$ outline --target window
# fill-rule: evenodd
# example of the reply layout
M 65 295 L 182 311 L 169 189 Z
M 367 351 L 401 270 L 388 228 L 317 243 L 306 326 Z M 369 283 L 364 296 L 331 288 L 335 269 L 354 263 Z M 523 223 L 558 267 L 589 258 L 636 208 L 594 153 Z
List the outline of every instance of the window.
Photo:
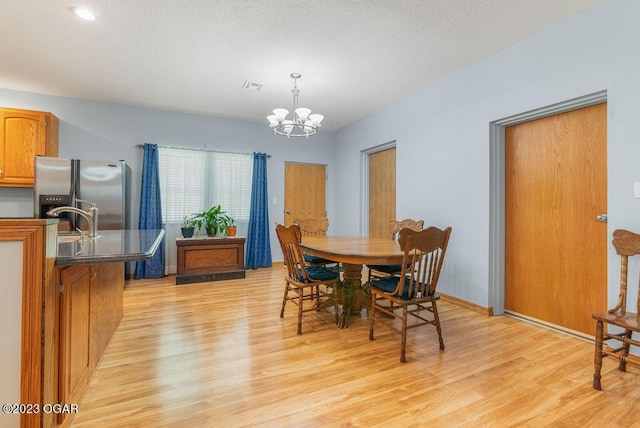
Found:
M 211 203 L 208 206 L 220 204 L 225 211 L 238 222 L 248 222 L 249 218 L 251 194 L 253 163 L 253 155 L 225 153 L 209 153 L 212 155 L 213 173 L 210 199 Z
M 159 148 L 159 176 L 161 192 L 163 223 L 181 222 L 185 215 L 204 210 L 204 193 L 205 161 L 204 152 L 189 150 L 166 148 Z
M 185 215 L 204 211 L 212 206 L 220 204 L 223 210 L 239 223 L 248 222 L 250 207 L 253 161 L 252 155 L 203 151 L 199 150 L 159 147 L 159 175 L 161 192 L 163 223 L 180 223 Z

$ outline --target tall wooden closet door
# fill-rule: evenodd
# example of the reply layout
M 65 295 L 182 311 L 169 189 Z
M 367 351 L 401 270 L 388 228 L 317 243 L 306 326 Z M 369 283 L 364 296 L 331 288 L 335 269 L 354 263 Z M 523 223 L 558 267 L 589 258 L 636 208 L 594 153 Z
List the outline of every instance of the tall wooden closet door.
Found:
M 607 213 L 607 171 L 606 167 L 607 107 L 605 103 L 513 126 L 506 129 L 505 146 L 505 310 L 575 331 L 594 336 L 595 326 L 591 313 L 606 311 L 607 297 L 607 224 L 597 221 L 597 215 Z
M 369 155 L 369 186 L 368 190 L 369 200 L 369 237 L 391 237 L 389 229 L 389 223 L 396 218 L 396 149 L 393 148 L 373 153 Z

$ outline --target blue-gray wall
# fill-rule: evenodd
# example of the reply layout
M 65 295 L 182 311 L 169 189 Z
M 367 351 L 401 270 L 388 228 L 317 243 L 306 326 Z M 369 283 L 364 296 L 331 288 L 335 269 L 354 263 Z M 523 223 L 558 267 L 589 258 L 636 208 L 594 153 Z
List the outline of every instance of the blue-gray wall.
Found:
M 424 218 L 427 224 L 454 227 L 439 289 L 443 292 L 483 306 L 491 306 L 489 277 L 490 257 L 490 122 L 604 90 L 608 99 L 608 237 L 616 227 L 640 231 L 640 201 L 633 198 L 633 183 L 640 181 L 640 138 L 638 133 L 640 86 L 640 56 L 638 52 L 640 5 L 638 0 L 609 0 L 550 29 L 492 56 L 336 132 L 334 166 L 336 183 L 359 183 L 361 175 L 351 166 L 360 163 L 360 151 L 368 147 L 395 140 L 397 149 L 397 217 Z M 346 233 L 360 226 L 360 207 L 351 202 L 359 199 L 360 187 L 346 186 L 334 195 L 335 217 L 340 220 L 334 233 Z M 609 302 L 616 302 L 619 271 L 619 260 L 609 244 Z M 635 302 L 635 289 L 628 301 Z
M 60 119 L 59 142 L 59 156 L 103 160 L 124 159 L 132 168 L 132 224 L 137 227 L 138 221 L 142 150 L 136 145 L 147 142 L 175 146 L 202 147 L 215 150 L 239 152 L 265 152 L 271 155 L 268 165 L 268 179 L 271 225 L 283 221 L 284 185 L 284 161 L 330 164 L 332 160 L 332 133 L 320 131 L 318 135 L 308 139 L 288 139 L 272 134 L 266 122 L 258 123 L 128 106 L 0 89 L 0 106 L 52 112 Z M 0 217 L 33 216 L 33 189 L 12 189 L 0 188 Z M 282 257 L 275 233 L 271 233 L 272 254 L 274 261 L 281 261 Z M 327 211 L 332 215 L 331 201 L 328 201 Z M 331 195 L 333 186 L 330 180 L 327 191 Z

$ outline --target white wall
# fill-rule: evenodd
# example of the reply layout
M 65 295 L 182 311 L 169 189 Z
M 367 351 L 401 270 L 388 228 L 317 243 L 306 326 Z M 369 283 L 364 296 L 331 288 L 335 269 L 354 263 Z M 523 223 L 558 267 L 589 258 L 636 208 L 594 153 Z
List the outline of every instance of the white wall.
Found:
M 640 200 L 633 199 L 633 182 L 640 181 L 640 138 L 638 133 L 640 82 L 640 56 L 638 52 L 640 4 L 637 0 L 609 0 L 544 32 L 486 59 L 336 132 L 335 143 L 335 183 L 360 183 L 359 170 L 352 167 L 360 161 L 360 150 L 396 139 L 397 149 L 397 217 L 424 218 L 427 224 L 454 227 L 439 288 L 445 293 L 489 307 L 489 122 L 603 90 L 608 93 L 608 237 L 617 227 L 640 231 Z M 363 188 L 355 185 L 341 187 L 335 198 L 335 217 L 341 220 L 334 233 L 347 233 L 360 227 L 360 206 L 354 204 Z M 615 302 L 618 288 L 619 260 L 609 244 L 609 302 Z M 415 185 L 416 179 L 423 184 L 418 191 Z M 635 301 L 635 293 L 628 301 Z
M 275 233 L 275 222 L 283 222 L 284 182 L 284 161 L 292 161 L 330 164 L 332 159 L 332 133 L 322 131 L 310 139 L 287 139 L 281 136 L 273 136 L 266 122 L 259 123 L 158 110 L 0 89 L 0 106 L 53 112 L 60 119 L 59 146 L 59 157 L 97 159 L 124 159 L 132 168 L 132 226 L 137 228 L 138 220 L 142 150 L 136 146 L 145 142 L 174 146 L 208 147 L 207 149 L 251 153 L 255 151 L 269 153 L 271 157 L 268 163 L 268 181 L 270 209 L 272 256 L 274 261 L 281 261 L 282 257 Z M 33 217 L 33 189 L 10 189 L 0 188 L 0 217 Z M 328 211 L 332 216 L 332 206 L 329 200 Z M 270 204 L 275 196 L 278 205 Z M 328 188 L 329 195 L 332 188 L 331 179 Z

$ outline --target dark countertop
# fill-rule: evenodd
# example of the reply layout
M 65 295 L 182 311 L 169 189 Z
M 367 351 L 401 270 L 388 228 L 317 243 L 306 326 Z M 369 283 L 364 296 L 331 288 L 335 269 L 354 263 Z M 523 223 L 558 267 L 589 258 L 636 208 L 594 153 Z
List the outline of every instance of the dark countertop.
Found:
M 55 264 L 59 266 L 80 264 L 123 261 L 124 262 L 151 259 L 160 245 L 165 234 L 163 229 L 150 229 L 148 230 L 100 230 L 97 238 L 66 242 L 61 239 L 58 243 L 58 252 Z

